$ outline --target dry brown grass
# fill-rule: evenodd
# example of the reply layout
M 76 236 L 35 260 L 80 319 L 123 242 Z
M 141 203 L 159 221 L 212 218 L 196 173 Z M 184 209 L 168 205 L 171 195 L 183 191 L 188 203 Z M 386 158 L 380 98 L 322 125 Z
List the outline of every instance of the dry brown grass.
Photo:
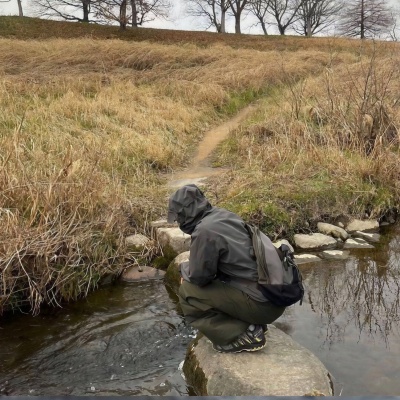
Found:
M 298 174 L 308 176 L 315 167 L 314 157 L 326 157 L 327 151 L 321 150 L 314 137 L 316 128 L 312 122 L 293 117 L 293 109 L 307 104 L 301 91 L 307 90 L 297 83 L 330 68 L 340 71 L 342 65 L 349 69 L 359 61 L 354 42 L 339 41 L 337 46 L 348 46 L 348 51 L 333 51 L 333 40 L 314 47 L 301 41 L 295 51 L 279 51 L 279 46 L 268 45 L 262 49 L 239 48 L 209 41 L 204 48 L 193 43 L 169 44 L 87 39 L 20 40 L 0 39 L 0 48 L 0 219 L 4 228 L 0 234 L 1 301 L 3 306 L 19 307 L 28 303 L 35 314 L 43 303 L 54 305 L 83 295 L 96 286 L 101 278 L 109 273 L 117 276 L 128 263 L 149 261 L 154 252 L 151 248 L 147 255 L 130 253 L 124 243 L 124 236 L 137 232 L 147 232 L 148 221 L 163 215 L 166 204 L 165 173 L 184 166 L 190 158 L 190 152 L 206 129 L 253 99 L 267 93 L 273 95 L 253 122 L 261 126 L 261 134 L 241 132 L 223 148 L 220 159 L 229 163 L 239 153 L 241 173 L 232 178 L 233 188 L 226 191 L 227 196 L 240 201 L 244 208 L 238 210 L 245 216 L 259 211 L 259 204 L 246 194 L 252 185 L 267 193 L 274 180 L 291 169 L 289 182 L 295 191 Z M 282 186 L 276 199 L 286 204 L 289 186 Z M 270 181 L 265 179 L 265 171 L 275 170 Z M 290 200 L 302 204 L 302 200 L 289 196 Z M 290 47 L 296 47 L 296 41 L 289 39 Z M 370 165 L 360 156 L 367 170 Z M 315 88 L 324 83 L 322 77 Z M 287 100 L 281 98 L 281 93 L 288 96 Z M 342 179 L 348 184 L 349 175 Z M 232 142 L 238 151 L 232 150 Z
M 400 156 L 399 151 L 400 133 L 400 110 L 399 97 L 400 81 L 399 56 L 385 53 L 378 48 L 372 56 L 361 57 L 358 62 L 350 64 L 329 65 L 322 74 L 305 79 L 272 96 L 261 105 L 257 115 L 220 148 L 218 164 L 233 164 L 234 172 L 227 175 L 225 185 L 218 184 L 219 197 L 224 199 L 224 205 L 261 224 L 275 237 L 301 230 L 308 231 L 315 229 L 315 223 L 319 220 L 328 218 L 332 222 L 336 216 L 347 215 L 362 217 L 381 218 L 389 210 L 399 207 L 400 195 Z M 371 125 L 366 124 L 366 116 L 372 121 Z

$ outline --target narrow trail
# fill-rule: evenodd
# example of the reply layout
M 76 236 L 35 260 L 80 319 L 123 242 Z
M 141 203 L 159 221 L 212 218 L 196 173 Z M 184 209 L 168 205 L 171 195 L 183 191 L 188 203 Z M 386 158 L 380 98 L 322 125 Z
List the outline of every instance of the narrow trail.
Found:
M 231 131 L 237 128 L 240 124 L 254 109 L 254 104 L 250 104 L 239 112 L 237 115 L 220 125 L 208 131 L 204 136 L 198 146 L 197 151 L 189 167 L 183 170 L 174 172 L 169 175 L 168 186 L 172 188 L 176 188 L 188 184 L 200 184 L 209 177 L 217 175 L 227 171 L 227 168 L 213 168 L 210 164 L 210 155 L 221 142 L 226 139 Z

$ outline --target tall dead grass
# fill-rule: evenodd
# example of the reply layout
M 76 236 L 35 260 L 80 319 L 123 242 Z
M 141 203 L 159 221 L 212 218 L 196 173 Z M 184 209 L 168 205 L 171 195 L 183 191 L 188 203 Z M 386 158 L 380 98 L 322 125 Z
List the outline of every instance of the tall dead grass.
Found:
M 236 49 L 219 44 L 202 49 L 193 44 L 171 45 L 113 40 L 102 41 L 87 39 L 24 41 L 1 39 L 0 47 L 0 218 L 3 229 L 0 234 L 0 291 L 1 307 L 19 308 L 27 304 L 35 314 L 43 303 L 54 305 L 83 295 L 96 286 L 105 274 L 118 275 L 126 265 L 140 258 L 125 247 L 124 237 L 135 232 L 146 232 L 148 221 L 164 214 L 166 190 L 163 185 L 165 173 L 184 166 L 190 157 L 190 152 L 207 127 L 235 110 L 234 104 L 244 104 L 253 92 L 255 96 L 285 85 L 295 88 L 295 82 L 311 75 L 316 75 L 331 65 L 352 64 L 358 60 L 353 48 L 346 52 L 334 53 L 307 49 L 289 52 Z M 248 162 L 286 162 L 276 152 L 264 147 L 256 150 L 244 135 L 240 147 L 248 146 L 248 151 L 256 151 Z M 283 128 L 278 135 L 292 144 L 296 129 L 304 135 L 305 129 L 295 128 L 300 121 L 287 122 L 284 112 L 267 123 Z M 271 107 L 264 113 L 269 119 L 278 108 Z M 148 262 L 155 250 L 146 253 Z
M 378 49 L 372 56 L 360 57 L 358 62 L 350 64 L 328 65 L 321 74 L 288 84 L 287 89 L 272 96 L 261 106 L 253 120 L 235 134 L 220 148 L 218 163 L 233 165 L 234 173 L 226 175 L 225 185 L 219 184 L 219 197 L 225 199 L 225 205 L 266 227 L 271 235 L 276 237 L 296 231 L 307 231 L 315 229 L 315 222 L 327 218 L 331 220 L 342 215 L 350 216 L 380 218 L 391 209 L 399 207 L 400 195 L 400 156 L 399 152 L 400 134 L 400 108 L 399 99 L 400 79 L 399 56 L 394 54 L 381 54 Z

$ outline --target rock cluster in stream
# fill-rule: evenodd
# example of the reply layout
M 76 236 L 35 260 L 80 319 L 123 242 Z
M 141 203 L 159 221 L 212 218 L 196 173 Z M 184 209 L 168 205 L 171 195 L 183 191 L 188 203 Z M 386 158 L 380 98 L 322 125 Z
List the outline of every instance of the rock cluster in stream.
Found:
M 250 395 L 273 396 L 333 395 L 331 376 L 322 363 L 311 352 L 294 341 L 286 334 L 272 325 L 267 333 L 267 346 L 261 351 L 255 353 L 221 354 L 214 351 L 209 340 L 201 335 L 192 342 L 188 348 L 183 368 L 188 384 L 192 386 L 197 395 L 218 396 L 246 396 Z M 350 248 L 373 248 L 372 243 L 379 241 L 378 221 L 363 221 L 353 220 L 346 226 L 337 226 L 321 222 L 318 225 L 318 232 L 306 235 L 300 234 L 294 236 L 295 257 L 298 264 L 326 259 L 344 259 L 348 257 Z M 171 261 L 166 271 L 148 267 L 127 269 L 123 275 L 123 280 L 134 281 L 146 279 L 164 279 L 174 292 L 178 293 L 180 277 L 179 265 L 190 258 L 190 236 L 185 234 L 175 225 L 168 225 L 164 220 L 152 222 L 153 239 L 137 235 L 127 238 L 127 244 L 137 249 L 148 244 L 155 239 Z M 293 247 L 284 239 L 274 243 L 278 248 L 283 242 Z
M 286 334 L 272 325 L 267 333 L 267 346 L 261 351 L 254 353 L 226 354 L 215 353 L 208 339 L 200 335 L 189 346 L 183 368 L 187 381 L 193 388 L 197 395 L 218 396 L 274 396 L 333 395 L 331 376 L 322 363 L 309 351 L 294 341 Z M 320 261 L 324 259 L 346 259 L 350 253 L 348 249 L 357 248 L 371 249 L 380 238 L 378 231 L 379 222 L 371 220 L 352 220 L 346 225 L 338 226 L 321 222 L 317 224 L 318 233 L 294 235 L 295 258 L 298 264 Z M 127 269 L 123 275 L 123 279 L 129 281 L 139 281 L 145 279 L 164 279 L 174 292 L 178 293 L 180 278 L 179 265 L 190 258 L 190 236 L 185 234 L 175 225 L 167 224 L 164 220 L 152 222 L 153 240 L 140 235 L 133 235 L 126 239 L 126 244 L 137 250 L 150 244 L 155 239 L 163 250 L 169 265 L 166 272 L 155 268 L 143 267 L 140 272 L 137 266 Z M 278 247 L 283 243 L 293 247 L 287 240 L 281 240 L 273 244 Z

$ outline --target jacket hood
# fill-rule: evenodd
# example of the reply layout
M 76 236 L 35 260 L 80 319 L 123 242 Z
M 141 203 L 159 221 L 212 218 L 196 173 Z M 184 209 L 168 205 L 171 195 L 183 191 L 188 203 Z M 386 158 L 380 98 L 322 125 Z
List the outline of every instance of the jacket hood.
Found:
M 170 223 L 177 221 L 181 230 L 185 233 L 192 234 L 196 226 L 200 221 L 206 211 L 213 208 L 202 192 L 195 184 L 190 184 L 182 187 L 175 192 L 169 199 L 169 204 L 167 221 Z

